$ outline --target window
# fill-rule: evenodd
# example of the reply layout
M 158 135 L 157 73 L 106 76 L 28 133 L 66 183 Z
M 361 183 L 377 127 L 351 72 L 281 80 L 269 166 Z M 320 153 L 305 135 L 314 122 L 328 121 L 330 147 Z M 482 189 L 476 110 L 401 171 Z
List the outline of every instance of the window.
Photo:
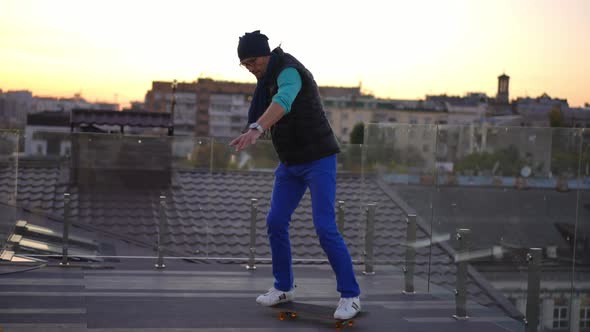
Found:
M 554 307 L 553 314 L 553 328 L 558 329 L 564 328 L 568 328 L 569 327 L 568 306 L 559 305 L 555 305 Z
M 582 328 L 590 328 L 590 306 L 585 306 L 587 307 L 582 307 L 580 310 L 580 322 L 579 327 Z

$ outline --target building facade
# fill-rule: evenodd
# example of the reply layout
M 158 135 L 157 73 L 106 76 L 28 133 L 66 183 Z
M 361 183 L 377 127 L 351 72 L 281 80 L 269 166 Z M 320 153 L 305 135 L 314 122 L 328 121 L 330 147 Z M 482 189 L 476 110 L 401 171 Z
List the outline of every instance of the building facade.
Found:
M 31 112 L 31 110 L 33 103 L 33 96 L 30 91 L 23 90 L 19 91 L 14 91 L 0 92 L 0 128 L 10 128 L 14 129 L 23 128 L 26 122 L 26 115 Z
M 563 99 L 557 99 L 551 97 L 545 93 L 536 98 L 517 98 L 514 102 L 516 113 L 522 117 L 521 126 L 532 127 L 550 127 L 550 112 L 555 109 L 561 112 L 568 112 L 569 108 L 567 100 Z

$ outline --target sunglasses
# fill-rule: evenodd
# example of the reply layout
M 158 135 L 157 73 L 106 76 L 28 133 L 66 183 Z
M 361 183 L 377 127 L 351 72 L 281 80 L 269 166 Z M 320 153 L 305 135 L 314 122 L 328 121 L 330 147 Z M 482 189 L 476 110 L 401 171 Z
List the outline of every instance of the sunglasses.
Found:
M 247 68 L 251 68 L 256 65 L 257 59 L 258 58 L 248 58 L 250 59 L 246 59 L 242 61 L 241 61 L 239 65 Z

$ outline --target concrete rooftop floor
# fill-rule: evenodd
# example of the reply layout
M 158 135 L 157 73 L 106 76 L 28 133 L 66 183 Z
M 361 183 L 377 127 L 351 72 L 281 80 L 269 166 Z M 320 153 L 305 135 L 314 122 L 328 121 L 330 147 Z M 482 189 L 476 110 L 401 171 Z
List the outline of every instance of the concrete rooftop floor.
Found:
M 165 260 L 166 269 L 154 269 L 155 260 L 144 259 L 102 263 L 98 265 L 76 264 L 66 268 L 51 264 L 23 272 L 31 267 L 0 264 L 0 327 L 2 331 L 77 332 L 81 331 L 116 332 L 254 331 L 335 331 L 334 322 L 300 318 L 280 322 L 275 311 L 255 304 L 255 297 L 273 285 L 270 265 L 257 265 L 257 270 L 247 270 L 243 265 L 235 264 L 191 263 L 180 260 Z M 362 275 L 362 266 L 356 266 L 358 279 L 363 293 L 361 299 L 364 313 L 347 331 L 475 331 L 479 332 L 524 331 L 523 325 L 500 312 L 468 302 L 469 321 L 457 321 L 451 317 L 455 312 L 454 296 L 450 290 L 432 286 L 429 292 L 425 280 L 415 279 L 417 294 L 403 295 L 404 276 L 392 268 L 377 265 L 375 275 Z M 328 265 L 294 265 L 297 301 L 336 306 L 338 299 L 333 274 Z

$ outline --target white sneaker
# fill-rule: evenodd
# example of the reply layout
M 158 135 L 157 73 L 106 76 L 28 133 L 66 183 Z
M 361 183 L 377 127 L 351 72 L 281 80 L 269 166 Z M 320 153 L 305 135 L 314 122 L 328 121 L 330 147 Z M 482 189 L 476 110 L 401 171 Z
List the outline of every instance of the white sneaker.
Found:
M 352 298 L 341 298 L 339 302 L 338 306 L 334 314 L 334 318 L 344 320 L 349 319 L 353 317 L 358 314 L 361 310 L 360 300 L 359 297 L 354 297 Z
M 294 300 L 294 292 L 293 290 L 286 292 L 277 289 L 272 287 L 268 292 L 257 297 L 256 302 L 261 305 L 266 306 L 271 306 L 275 305 L 279 303 L 289 302 Z

